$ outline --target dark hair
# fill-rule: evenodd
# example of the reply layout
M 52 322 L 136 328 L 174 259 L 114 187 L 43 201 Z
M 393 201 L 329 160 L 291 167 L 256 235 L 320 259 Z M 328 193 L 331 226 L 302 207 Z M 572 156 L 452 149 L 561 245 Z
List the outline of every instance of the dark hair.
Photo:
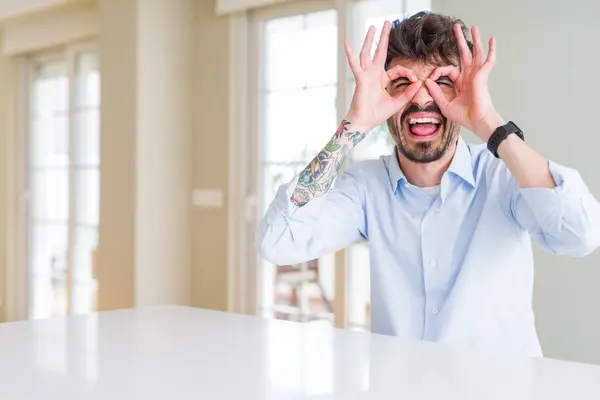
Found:
M 459 23 L 467 41 L 469 48 L 473 53 L 473 45 L 468 38 L 468 29 L 460 19 L 431 12 L 424 11 L 413 15 L 403 20 L 397 20 L 392 23 L 392 28 L 390 33 L 386 63 L 386 70 L 393 58 L 402 58 L 410 60 L 419 61 L 438 66 L 445 65 L 458 65 L 460 60 L 458 45 L 455 38 L 453 28 L 454 24 Z

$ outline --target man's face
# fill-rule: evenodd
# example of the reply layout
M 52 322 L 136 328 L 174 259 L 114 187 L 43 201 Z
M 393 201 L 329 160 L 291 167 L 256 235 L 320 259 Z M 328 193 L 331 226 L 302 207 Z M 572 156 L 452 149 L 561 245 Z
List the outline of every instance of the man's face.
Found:
M 411 161 L 421 163 L 429 163 L 440 159 L 452 145 L 459 134 L 460 126 L 454 123 L 447 121 L 433 100 L 426 86 L 423 84 L 412 100 L 395 114 L 387 120 L 390 132 L 400 153 Z M 389 66 L 389 70 L 395 66 L 400 65 L 413 71 L 421 82 L 430 76 L 436 67 L 418 62 L 401 59 L 393 59 Z M 452 100 L 456 95 L 455 85 L 447 76 L 441 76 L 435 80 L 441 88 L 448 100 Z M 402 93 L 411 83 L 407 78 L 401 77 L 389 83 L 388 91 L 390 95 L 395 96 Z

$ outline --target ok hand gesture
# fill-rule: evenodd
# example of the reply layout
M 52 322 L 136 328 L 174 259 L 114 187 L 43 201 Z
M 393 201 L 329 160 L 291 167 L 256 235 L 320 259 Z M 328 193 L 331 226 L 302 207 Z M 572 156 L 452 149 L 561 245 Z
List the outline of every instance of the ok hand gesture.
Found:
M 488 81 L 490 73 L 495 65 L 496 60 L 495 40 L 492 36 L 489 41 L 489 50 L 486 58 L 477 26 L 471 28 L 474 50 L 472 55 L 460 26 L 457 23 L 454 27 L 454 33 L 458 44 L 460 55 L 460 71 L 454 65 L 437 67 L 426 81 L 426 85 L 432 97 L 439 107 L 445 117 L 469 129 L 483 140 L 487 141 L 496 128 L 504 124 L 504 122 L 495 109 L 488 88 Z M 457 96 L 451 100 L 447 99 L 439 85 L 435 81 L 441 76 L 448 76 L 455 84 Z
M 373 58 L 371 60 L 371 53 L 375 30 L 372 25 L 367 34 L 358 60 L 353 58 L 350 46 L 346 40 L 345 47 L 349 64 L 356 81 L 356 86 L 349 113 L 345 119 L 352 124 L 354 129 L 367 132 L 384 122 L 412 99 L 422 84 L 411 70 L 398 66 L 386 72 L 385 65 L 387 55 L 388 43 L 391 28 L 390 22 L 386 21 L 382 30 L 381 37 Z M 391 96 L 387 90 L 390 81 L 402 76 L 408 79 L 413 83 L 399 95 Z

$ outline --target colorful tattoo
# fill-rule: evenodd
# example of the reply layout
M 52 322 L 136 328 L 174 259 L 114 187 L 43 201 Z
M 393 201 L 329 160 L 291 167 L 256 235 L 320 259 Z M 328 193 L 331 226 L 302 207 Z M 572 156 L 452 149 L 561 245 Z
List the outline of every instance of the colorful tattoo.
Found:
M 291 197 L 292 203 L 298 207 L 302 207 L 310 201 L 326 193 L 332 185 L 337 175 L 344 163 L 350 150 L 353 148 L 365 137 L 366 133 L 357 131 L 350 131 L 347 127 L 351 124 L 349 121 L 343 120 L 331 140 L 322 151 L 318 153 L 305 169 L 300 173 L 295 191 Z

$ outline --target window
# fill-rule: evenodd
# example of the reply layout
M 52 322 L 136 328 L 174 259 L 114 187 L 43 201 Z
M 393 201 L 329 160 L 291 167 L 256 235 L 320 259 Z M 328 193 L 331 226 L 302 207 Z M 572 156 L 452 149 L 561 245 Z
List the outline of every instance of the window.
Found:
M 258 214 L 262 216 L 281 185 L 291 181 L 323 147 L 332 136 L 340 120 L 349 107 L 355 84 L 349 68 L 338 68 L 342 65 L 347 66 L 342 39 L 348 37 L 355 52 L 360 51 L 368 26 L 374 25 L 380 30 L 385 20 L 395 20 L 409 14 L 430 8 L 430 0 L 410 0 L 400 1 L 378 0 L 360 1 L 341 0 L 333 2 L 298 2 L 282 6 L 275 6 L 253 13 L 252 21 L 257 28 L 251 41 L 255 46 L 251 52 L 258 54 L 255 77 L 259 80 L 255 97 L 251 98 L 250 112 L 260 115 L 255 133 L 261 157 L 248 157 L 255 162 L 248 170 L 250 176 L 258 177 L 250 184 L 249 199 L 258 193 Z M 344 315 L 342 326 L 365 330 L 370 328 L 370 257 L 368 244 L 362 243 L 346 249 L 344 258 L 333 254 L 295 266 L 274 266 L 263 260 L 259 260 L 258 281 L 260 311 L 263 316 L 309 321 L 317 320 L 331 322 L 336 321 L 340 313 Z M 351 154 L 349 162 L 354 163 L 392 153 L 393 145 L 386 127 L 383 123 L 370 134 Z M 339 27 L 345 27 L 347 35 L 339 35 Z M 336 292 L 343 293 L 336 300 Z M 338 276 L 338 271 L 347 271 Z
M 347 262 L 348 266 L 347 283 L 348 298 L 347 311 L 347 324 L 349 328 L 360 330 L 370 330 L 370 256 L 368 243 L 360 243 L 347 248 Z M 423 10 L 430 10 L 431 0 L 409 0 L 394 2 L 382 0 L 359 2 L 353 7 L 351 13 L 353 24 L 349 37 L 353 48 L 358 53 L 370 26 L 376 26 L 376 38 L 378 38 L 384 23 L 387 20 L 393 21 Z M 393 151 L 393 142 L 389 135 L 388 126 L 384 123 L 369 133 L 365 139 L 353 151 L 350 156 L 350 162 L 354 163 L 389 154 Z M 347 103 L 349 107 L 355 85 L 352 74 L 348 74 L 348 80 Z M 375 53 L 375 45 L 371 52 Z
M 99 115 L 100 109 L 98 57 L 95 52 L 82 48 L 68 50 L 62 53 L 29 59 L 28 118 L 27 144 L 28 148 L 26 175 L 29 197 L 27 224 L 28 317 L 33 319 L 72 314 L 88 313 L 95 309 L 96 284 L 94 277 L 94 260 L 98 237 L 99 209 L 99 190 L 100 136 Z
M 324 146 L 331 135 L 331 127 L 336 125 L 337 71 L 337 14 L 335 10 L 323 10 L 267 20 L 263 26 L 262 58 L 264 67 L 260 87 L 262 124 L 261 131 L 262 156 L 260 163 L 262 182 L 261 213 L 265 212 L 280 186 L 292 180 Z M 301 265 L 291 266 L 274 266 L 263 260 L 261 309 L 264 315 L 297 320 L 333 320 L 331 309 L 331 300 L 335 294 L 333 282 L 333 254 Z

